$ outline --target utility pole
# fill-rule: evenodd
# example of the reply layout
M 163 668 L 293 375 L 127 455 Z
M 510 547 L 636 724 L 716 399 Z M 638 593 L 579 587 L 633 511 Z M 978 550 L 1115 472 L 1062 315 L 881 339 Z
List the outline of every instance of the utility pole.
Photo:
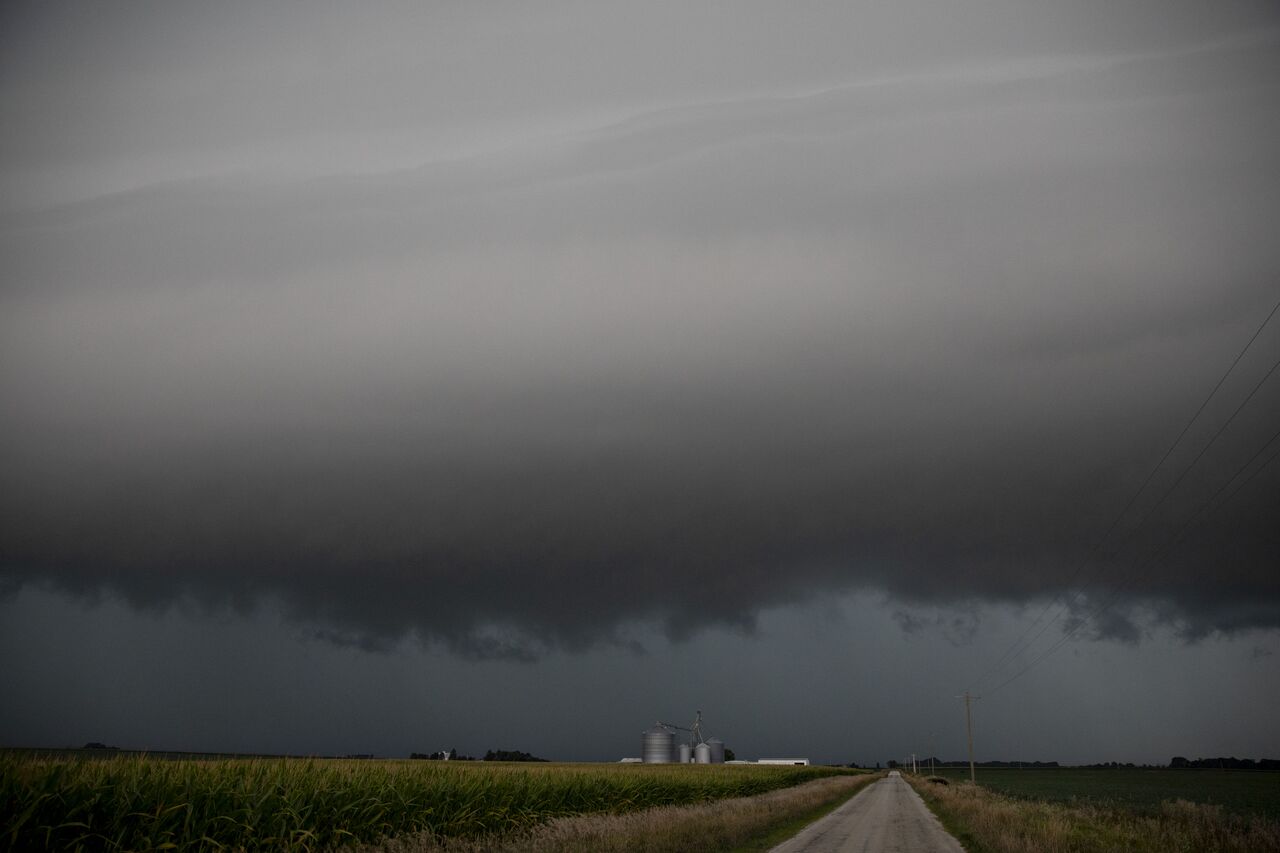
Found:
M 972 697 L 967 689 L 962 696 L 964 700 L 966 715 L 966 725 L 968 740 L 969 760 L 971 776 L 971 782 L 976 782 L 976 774 L 973 751 L 973 743 L 971 719 L 971 699 L 977 699 L 982 697 Z

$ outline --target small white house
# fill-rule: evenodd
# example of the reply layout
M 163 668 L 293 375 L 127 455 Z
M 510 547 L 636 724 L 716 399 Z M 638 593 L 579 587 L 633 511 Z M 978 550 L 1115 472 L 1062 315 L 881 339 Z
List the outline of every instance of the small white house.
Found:
M 787 765 L 810 766 L 810 761 L 806 758 L 781 758 L 767 759 L 761 758 L 756 763 L 762 765 Z

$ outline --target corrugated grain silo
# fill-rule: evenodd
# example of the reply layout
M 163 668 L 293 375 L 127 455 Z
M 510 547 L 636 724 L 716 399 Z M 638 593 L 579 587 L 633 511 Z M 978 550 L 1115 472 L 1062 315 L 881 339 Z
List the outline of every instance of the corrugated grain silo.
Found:
M 642 757 L 643 763 L 649 764 L 672 763 L 674 756 L 674 735 L 672 731 L 660 726 L 655 726 L 644 731 L 642 737 Z
M 724 763 L 725 757 L 725 749 L 723 741 L 717 738 L 709 738 L 706 743 L 710 750 L 710 763 L 716 764 L 720 764 Z
M 706 742 L 696 744 L 694 751 L 695 764 L 711 764 L 711 748 Z
M 678 762 L 684 764 L 689 764 L 692 760 L 693 749 L 689 743 L 680 743 L 677 748 L 678 758 Z

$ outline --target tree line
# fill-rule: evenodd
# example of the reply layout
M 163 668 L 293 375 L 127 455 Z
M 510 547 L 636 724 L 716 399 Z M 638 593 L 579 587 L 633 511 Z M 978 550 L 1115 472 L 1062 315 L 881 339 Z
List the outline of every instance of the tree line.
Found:
M 1170 768 L 1179 769 L 1231 769 L 1254 770 L 1280 770 L 1280 759 L 1239 759 L 1234 757 L 1200 758 L 1193 760 L 1180 756 L 1174 756 L 1170 762 Z
M 488 761 L 511 762 L 546 762 L 547 760 L 519 750 L 487 750 L 483 758 L 477 759 L 471 756 L 457 754 L 457 750 L 452 748 L 446 752 L 442 751 L 427 753 L 412 752 L 410 756 L 411 759 L 427 760 Z

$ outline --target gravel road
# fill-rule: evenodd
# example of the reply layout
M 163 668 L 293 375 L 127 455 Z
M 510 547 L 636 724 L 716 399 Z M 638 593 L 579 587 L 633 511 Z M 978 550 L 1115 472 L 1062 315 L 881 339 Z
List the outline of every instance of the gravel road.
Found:
M 944 829 L 915 792 L 895 770 L 888 777 L 872 784 L 827 816 L 807 827 L 791 839 L 774 848 L 772 853 L 912 853 L 963 853 L 962 845 Z

